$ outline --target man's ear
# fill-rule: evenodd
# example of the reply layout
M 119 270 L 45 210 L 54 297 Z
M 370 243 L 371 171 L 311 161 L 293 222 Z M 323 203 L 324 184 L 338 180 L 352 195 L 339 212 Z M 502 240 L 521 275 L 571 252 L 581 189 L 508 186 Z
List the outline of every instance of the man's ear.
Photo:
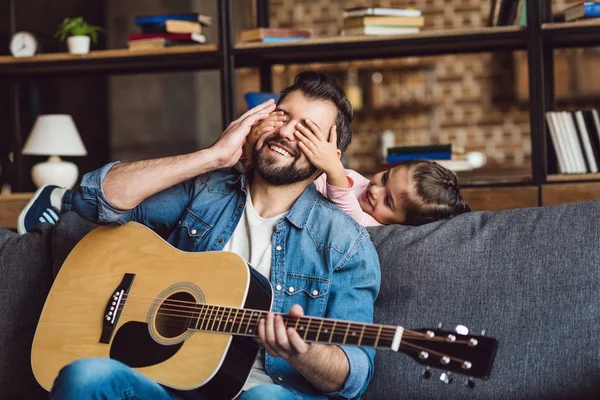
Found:
M 337 153 L 336 151 L 338 159 L 340 159 L 342 154 L 340 149 L 337 149 Z

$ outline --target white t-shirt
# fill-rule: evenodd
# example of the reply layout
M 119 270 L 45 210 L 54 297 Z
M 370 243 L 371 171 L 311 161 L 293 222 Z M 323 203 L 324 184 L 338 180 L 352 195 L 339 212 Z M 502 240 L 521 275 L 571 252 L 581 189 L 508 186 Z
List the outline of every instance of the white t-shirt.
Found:
M 283 214 L 269 218 L 263 218 L 258 214 L 253 206 L 251 197 L 248 191 L 246 206 L 237 226 L 234 231 L 230 239 L 226 244 L 223 250 L 235 253 L 240 256 L 262 275 L 270 280 L 271 262 L 271 250 L 272 238 L 277 222 Z M 273 381 L 266 372 L 264 365 L 264 350 L 261 350 L 253 366 L 252 372 L 242 390 L 248 390 L 253 387 L 262 384 L 273 383 Z

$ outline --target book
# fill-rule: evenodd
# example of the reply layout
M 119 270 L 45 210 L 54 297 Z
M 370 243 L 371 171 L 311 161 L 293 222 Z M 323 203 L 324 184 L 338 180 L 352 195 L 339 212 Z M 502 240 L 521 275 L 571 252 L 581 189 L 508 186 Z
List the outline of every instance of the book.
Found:
M 198 45 L 198 43 L 194 41 L 174 41 L 163 38 L 152 38 L 148 39 L 144 39 L 131 41 L 128 42 L 128 49 L 133 51 L 138 50 L 150 50 L 159 49 L 176 46 L 189 45 Z
M 181 33 L 177 34 L 167 33 L 149 33 L 147 34 L 130 34 L 128 38 L 128 42 L 134 42 L 138 40 L 143 40 L 157 38 L 162 38 L 173 41 L 184 42 L 188 42 L 205 43 L 206 39 L 204 35 L 195 33 Z
M 496 25 L 501 26 L 513 25 L 515 21 L 517 15 L 519 0 L 501 0 L 499 12 L 496 23 Z
M 452 160 L 452 153 L 448 152 L 429 152 L 427 153 L 417 153 L 403 154 L 389 155 L 385 158 L 387 163 L 393 163 L 406 161 L 419 159 L 440 160 Z
M 418 33 L 421 29 L 418 27 L 398 27 L 376 26 L 369 26 L 371 25 L 348 29 L 343 29 L 341 33 L 343 37 L 344 36 L 369 35 L 392 35 L 407 34 Z
M 453 144 L 436 144 L 432 145 L 406 146 L 391 147 L 387 149 L 387 154 L 390 155 L 410 154 L 423 153 L 448 152 L 454 154 L 460 154 L 464 153 L 464 147 Z
M 343 15 L 344 18 L 363 16 L 369 15 L 384 16 L 411 17 L 418 17 L 422 15 L 420 9 L 405 9 L 393 8 L 371 7 L 356 7 L 354 8 L 349 8 L 344 10 Z
M 580 110 L 575 112 L 571 114 L 575 121 L 575 125 L 577 129 L 581 144 L 585 154 L 586 162 L 588 169 L 591 173 L 598 173 L 598 168 L 596 158 L 592 145 L 589 132 L 588 132 L 585 121 L 583 117 L 583 114 Z
M 308 38 L 312 37 L 312 29 L 299 29 L 277 28 L 254 28 L 256 29 L 251 29 L 240 32 L 239 39 L 240 42 L 246 42 L 261 41 L 266 38 Z
M 178 14 L 152 15 L 146 16 L 139 16 L 135 17 L 135 24 L 139 26 L 155 24 L 161 24 L 168 20 L 172 20 L 189 21 L 198 22 L 205 26 L 212 26 L 212 20 L 210 16 L 204 14 L 198 13 L 180 13 Z
M 576 4 L 567 8 L 563 11 L 564 16 L 564 20 L 567 22 L 575 20 L 582 18 L 595 18 L 600 17 L 600 2 L 581 2 L 583 3 Z
M 364 16 L 362 17 L 353 17 L 345 19 L 343 24 L 345 29 L 371 25 L 372 26 L 383 26 L 406 27 L 424 27 L 424 17 L 398 17 Z
M 559 136 L 556 124 L 554 120 L 553 112 L 547 112 L 545 116 L 547 121 L 548 129 L 553 147 L 554 152 L 556 155 L 558 166 L 558 173 L 566 173 L 570 172 L 570 166 L 564 152 L 564 146 L 562 140 Z
M 142 33 L 146 34 L 149 33 L 202 33 L 202 27 L 200 23 L 196 22 L 189 21 L 171 20 L 167 20 L 163 23 L 157 24 L 149 24 L 141 26 Z
M 435 162 L 443 167 L 455 172 L 464 171 L 472 171 L 473 167 L 468 161 L 464 160 L 435 160 Z M 389 169 L 401 164 L 399 161 L 394 163 L 384 163 L 382 167 L 383 171 Z
M 262 39 L 254 41 L 255 42 L 270 43 L 275 43 L 292 42 L 297 41 L 306 40 L 309 38 L 301 37 L 267 37 Z

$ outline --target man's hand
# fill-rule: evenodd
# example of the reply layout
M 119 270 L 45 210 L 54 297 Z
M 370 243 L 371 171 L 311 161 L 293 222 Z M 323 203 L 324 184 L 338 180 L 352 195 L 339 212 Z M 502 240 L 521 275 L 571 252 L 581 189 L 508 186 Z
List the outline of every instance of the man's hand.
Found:
M 289 121 L 289 117 L 287 117 L 283 111 L 274 111 L 266 118 L 254 124 L 251 129 L 249 134 L 246 139 L 246 142 L 244 146 L 244 157 L 242 161 L 246 167 L 252 160 L 253 151 L 261 147 L 267 135 L 276 129 L 282 126 Z
M 258 334 L 261 342 L 267 351 L 273 356 L 283 358 L 319 390 L 325 393 L 337 391 L 342 387 L 349 373 L 349 362 L 344 352 L 338 346 L 312 343 L 306 343 L 294 328 L 286 328 L 282 316 L 268 313 L 266 319 L 260 319 L 258 327 Z M 301 305 L 294 305 L 289 312 L 289 316 L 299 318 L 304 315 Z
M 299 147 L 313 165 L 322 171 L 327 175 L 327 183 L 333 186 L 343 188 L 349 187 L 349 183 L 340 159 L 341 152 L 337 147 L 337 134 L 335 125 L 330 128 L 328 137 L 325 136 L 317 126 L 311 121 L 307 119 L 305 122 L 306 126 L 300 123 L 296 125 L 296 136 L 300 142 Z
M 242 148 L 251 129 L 255 123 L 268 117 L 271 112 L 275 109 L 275 104 L 273 98 L 245 112 L 241 117 L 229 124 L 226 130 L 222 133 L 217 141 L 211 146 L 211 150 L 215 153 L 219 161 L 220 167 L 229 167 L 235 165 L 242 155 Z
M 282 316 L 268 313 L 267 318 L 259 321 L 258 331 L 261 342 L 266 349 L 271 355 L 289 360 L 292 358 L 308 352 L 311 345 L 303 340 L 294 328 L 286 328 Z M 304 315 L 302 307 L 298 305 L 294 305 L 291 309 L 289 315 L 292 317 L 296 317 L 300 318 Z

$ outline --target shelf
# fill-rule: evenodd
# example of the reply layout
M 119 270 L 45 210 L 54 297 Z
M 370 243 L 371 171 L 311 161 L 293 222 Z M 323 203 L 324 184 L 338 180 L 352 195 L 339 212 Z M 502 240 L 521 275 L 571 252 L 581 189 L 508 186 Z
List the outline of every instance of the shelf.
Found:
M 437 55 L 515 50 L 524 50 L 526 46 L 526 31 L 519 26 L 427 31 L 413 34 L 386 36 L 357 36 L 345 37 L 341 36 L 311 39 L 284 43 L 239 43 L 233 48 L 237 67 L 256 67 L 265 63 L 276 64 L 287 64 L 317 62 L 328 62 L 363 59 Z
M 135 50 L 121 49 L 93 51 L 85 55 L 72 55 L 68 53 L 59 53 L 39 54 L 29 58 L 17 58 L 10 56 L 0 56 L 0 75 L 6 75 L 17 76 L 82 73 L 101 73 L 108 74 L 115 73 L 119 74 L 132 73 L 203 69 L 212 69 L 219 68 L 220 63 L 217 45 L 192 45 L 153 50 Z
M 496 167 L 498 168 L 478 169 L 470 171 L 460 171 L 456 172 L 458 179 L 459 187 L 497 186 L 511 186 L 527 185 L 532 183 L 532 180 L 530 168 L 516 167 Z
M 552 174 L 547 176 L 547 182 L 572 182 L 579 181 L 577 182 L 584 181 L 596 181 L 600 180 L 600 173 L 590 173 L 586 174 Z
M 542 33 L 545 39 L 549 40 L 553 47 L 560 48 L 575 47 L 596 46 L 600 45 L 600 19 L 591 19 L 589 20 L 561 23 L 547 23 L 542 25 Z

